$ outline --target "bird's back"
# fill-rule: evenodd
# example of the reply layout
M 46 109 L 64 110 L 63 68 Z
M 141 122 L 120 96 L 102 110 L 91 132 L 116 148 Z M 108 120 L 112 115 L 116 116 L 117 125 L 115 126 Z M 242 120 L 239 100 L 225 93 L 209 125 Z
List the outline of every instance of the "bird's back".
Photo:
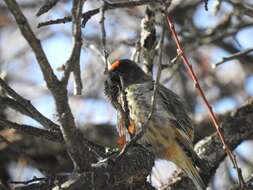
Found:
M 192 141 L 192 128 L 191 123 L 183 106 L 178 96 L 174 93 L 168 89 L 160 85 L 158 91 L 154 109 L 152 116 L 148 124 L 147 130 L 142 138 L 139 142 L 143 144 L 150 144 L 152 150 L 158 157 L 162 158 L 164 157 L 162 149 L 169 147 L 176 137 L 175 127 L 179 127 L 183 134 L 188 135 L 189 132 L 189 137 Z M 154 93 L 154 81 L 130 85 L 126 89 L 127 102 L 129 108 L 130 116 L 131 120 L 136 124 L 137 130 L 141 128 L 148 118 L 152 105 L 152 97 Z M 189 126 L 185 126 L 181 130 L 180 124 L 183 125 L 189 125 Z M 183 130 L 186 127 L 188 129 Z M 177 111 L 179 109 L 182 111 Z M 175 107 L 180 106 L 182 107 Z

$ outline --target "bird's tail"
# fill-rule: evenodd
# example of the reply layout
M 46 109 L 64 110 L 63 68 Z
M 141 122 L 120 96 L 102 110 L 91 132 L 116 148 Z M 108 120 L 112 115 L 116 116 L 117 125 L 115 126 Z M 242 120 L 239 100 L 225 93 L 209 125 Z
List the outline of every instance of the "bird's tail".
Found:
M 195 166 L 195 165 L 192 160 L 183 150 L 176 142 L 173 147 L 168 148 L 166 152 L 166 157 L 167 159 L 172 161 L 186 173 L 188 177 L 190 177 L 194 184 L 198 190 L 205 190 L 206 188 L 206 186 L 204 182 L 200 176 L 199 172 Z
M 204 182 L 200 176 L 199 172 L 198 171 L 194 165 L 193 164 L 191 160 L 189 158 L 189 163 L 186 163 L 187 167 L 186 168 L 182 168 L 186 174 L 190 177 L 197 188 L 199 190 L 205 190 L 206 188 L 206 186 Z

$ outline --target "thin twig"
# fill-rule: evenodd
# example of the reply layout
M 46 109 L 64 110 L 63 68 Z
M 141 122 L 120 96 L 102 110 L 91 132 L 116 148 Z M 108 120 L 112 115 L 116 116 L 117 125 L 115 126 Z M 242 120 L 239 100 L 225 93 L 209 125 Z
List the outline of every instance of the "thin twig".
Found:
M 208 0 L 203 0 L 204 2 L 204 6 L 206 11 L 208 11 Z
M 73 65 L 74 83 L 74 94 L 77 95 L 81 95 L 83 86 L 82 84 L 80 66 L 80 59 L 82 43 L 82 39 L 81 22 L 81 18 L 83 5 L 85 0 L 76 0 L 74 4 L 76 7 L 73 6 L 72 10 L 73 26 L 72 32 L 75 40 L 74 44 L 74 48 L 72 53 L 75 58 L 73 61 L 74 61 Z
M 27 185 L 31 183 L 41 181 L 46 181 L 50 179 L 46 177 L 39 178 L 35 177 L 33 179 L 25 181 L 11 181 L 8 183 L 15 184 L 22 184 Z
M 179 64 L 177 64 L 168 77 L 163 80 L 162 83 L 167 83 L 172 80 L 172 79 L 178 71 L 179 70 L 181 65 Z
M 154 0 L 139 0 L 137 1 L 126 2 L 112 3 L 107 3 L 105 10 L 109 10 L 121 8 L 127 8 L 139 6 L 151 3 L 151 2 L 154 3 Z M 52 20 L 44 22 L 38 24 L 38 28 L 41 27 L 54 24 L 64 24 L 72 21 L 72 18 L 69 16 L 66 17 L 54 20 Z M 86 20 L 85 24 L 92 16 L 93 16 L 99 13 L 101 8 L 97 8 L 86 12 L 82 14 L 82 18 Z M 160 3 L 159 1 L 155 1 L 155 2 Z
M 72 17 L 70 16 L 66 16 L 66 17 L 58 19 L 52 20 L 47 21 L 39 23 L 37 27 L 39 28 L 42 27 L 55 24 L 64 24 L 72 21 Z M 89 11 L 88 11 L 82 14 L 82 19 L 83 19 L 82 23 L 82 27 L 84 27 L 88 20 L 93 16 L 99 13 L 99 10 L 98 9 L 94 9 Z
M 206 106 L 211 119 L 214 126 L 221 141 L 223 145 L 223 148 L 232 162 L 232 163 L 234 167 L 237 171 L 238 176 L 239 180 L 241 186 L 244 186 L 245 183 L 241 174 L 241 170 L 238 166 L 235 155 L 232 152 L 228 146 L 225 140 L 224 135 L 221 130 L 220 126 L 219 126 L 217 118 L 214 113 L 212 108 L 207 99 L 200 85 L 197 77 L 194 71 L 193 70 L 192 66 L 189 62 L 186 56 L 180 43 L 176 32 L 175 29 L 172 18 L 169 16 L 167 16 L 167 18 L 168 26 L 173 36 L 174 40 L 176 43 L 179 53 L 181 53 L 181 57 L 183 61 L 183 62 L 187 68 L 190 75 L 194 82 L 195 86 L 196 87 Z
M 72 52 L 67 62 L 66 67 L 62 81 L 63 81 L 64 85 L 67 85 L 71 71 L 73 72 L 74 76 L 74 94 L 76 95 L 80 95 L 82 90 L 82 85 L 80 69 L 80 58 L 82 43 L 81 21 L 81 14 L 84 1 L 85 0 L 76 0 L 73 2 L 72 13 L 73 22 L 72 27 L 72 33 L 74 41 L 73 44 Z
M 36 16 L 40 16 L 45 13 L 49 11 L 51 9 L 57 4 L 59 0 L 46 0 L 46 1 L 43 5 L 39 10 L 36 15 Z
M 109 56 L 106 45 L 106 37 L 105 22 L 105 12 L 106 8 L 108 5 L 108 3 L 104 0 L 103 0 L 103 4 L 100 10 L 101 15 L 100 17 L 101 33 L 102 37 L 100 38 L 102 38 L 102 42 L 104 57 L 105 69 L 105 73 L 108 69 L 108 56 Z
M 173 67 L 173 65 L 177 63 L 177 62 L 181 56 L 180 52 L 171 60 L 169 60 L 169 63 L 165 64 L 162 65 L 162 70 L 168 68 L 169 67 Z
M 214 64 L 212 64 L 212 67 L 215 68 L 219 66 L 224 63 L 234 59 L 237 59 L 248 54 L 253 51 L 253 48 L 250 48 L 246 49 L 240 52 L 235 53 L 227 57 L 223 57 L 222 60 Z

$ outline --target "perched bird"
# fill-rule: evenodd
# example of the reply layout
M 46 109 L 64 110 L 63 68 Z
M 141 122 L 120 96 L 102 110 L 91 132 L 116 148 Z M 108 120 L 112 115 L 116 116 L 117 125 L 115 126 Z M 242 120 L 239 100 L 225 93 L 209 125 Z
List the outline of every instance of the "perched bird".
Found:
M 205 164 L 200 159 L 194 151 L 193 146 L 193 128 L 192 123 L 183 104 L 178 95 L 173 92 L 164 86 L 160 84 L 158 86 L 156 100 L 152 116 L 145 132 L 141 139 L 137 142 L 144 145 L 147 145 L 157 158 L 164 159 L 174 162 L 179 167 L 191 178 L 198 190 L 203 190 L 207 188 L 199 173 L 197 166 L 200 170 L 205 168 Z M 133 61 L 126 59 L 114 61 L 109 67 L 105 84 L 105 93 L 109 98 L 113 106 L 118 110 L 120 104 L 122 110 L 126 111 L 126 102 L 129 115 L 129 132 L 132 133 L 141 129 L 141 128 L 148 118 L 152 105 L 152 98 L 154 91 L 154 81 L 150 76 L 146 75 L 140 67 Z M 119 134 L 123 136 L 123 130 L 120 124 Z M 121 114 L 118 114 L 120 120 L 122 119 Z M 124 94 L 126 99 L 124 102 Z

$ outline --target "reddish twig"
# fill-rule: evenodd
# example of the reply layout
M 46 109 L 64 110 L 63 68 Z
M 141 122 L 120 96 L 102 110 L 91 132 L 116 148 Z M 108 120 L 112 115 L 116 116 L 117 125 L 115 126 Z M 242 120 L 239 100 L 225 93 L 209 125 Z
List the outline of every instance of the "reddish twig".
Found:
M 194 84 L 203 100 L 206 106 L 212 122 L 223 145 L 223 148 L 228 156 L 232 162 L 233 166 L 237 171 L 238 176 L 240 185 L 243 187 L 245 183 L 242 176 L 241 171 L 241 170 L 238 166 L 235 155 L 232 152 L 228 146 L 225 140 L 224 135 L 222 132 L 220 127 L 219 126 L 217 118 L 214 113 L 212 107 L 209 103 L 201 87 L 198 79 L 194 71 L 193 70 L 192 66 L 185 55 L 185 54 L 182 47 L 180 43 L 176 32 L 175 29 L 172 18 L 169 16 L 167 16 L 167 20 L 169 28 L 175 41 L 178 51 L 179 51 L 178 54 L 180 54 L 183 61 L 183 62 L 188 70 L 189 73 L 191 77 L 194 82 Z

